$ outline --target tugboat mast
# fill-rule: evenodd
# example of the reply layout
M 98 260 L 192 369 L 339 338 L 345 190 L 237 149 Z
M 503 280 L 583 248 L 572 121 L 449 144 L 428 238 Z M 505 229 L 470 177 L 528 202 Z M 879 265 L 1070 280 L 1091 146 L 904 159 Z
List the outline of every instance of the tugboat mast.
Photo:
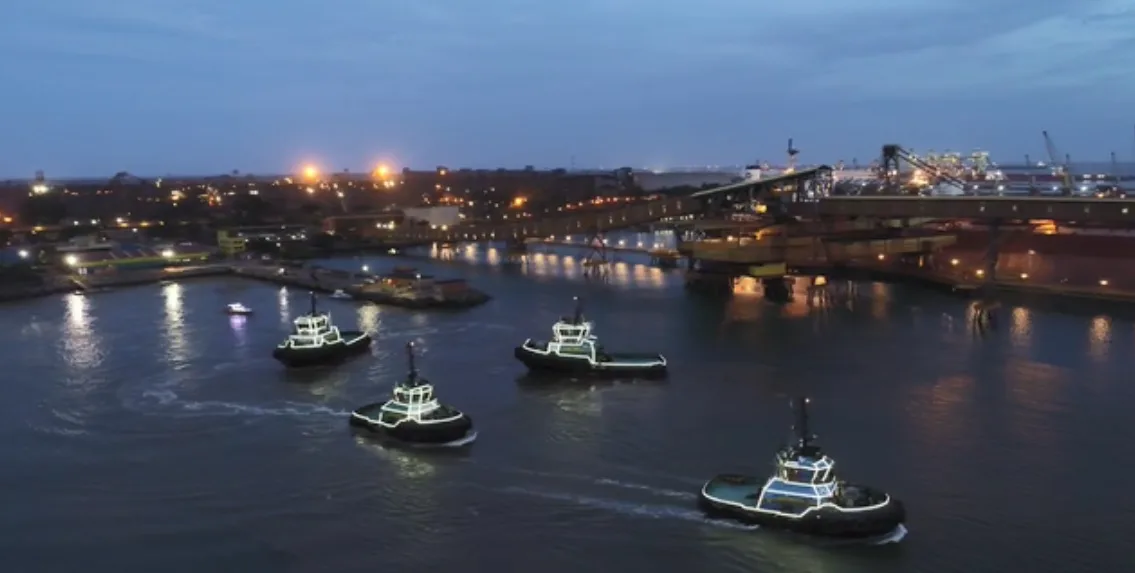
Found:
M 416 382 L 418 377 L 418 372 L 416 368 L 415 357 L 413 350 L 414 346 L 413 342 L 408 342 L 406 346 L 409 366 L 408 378 L 411 383 Z
M 793 406 L 795 410 L 796 418 L 796 422 L 794 426 L 799 449 L 803 451 L 813 447 L 812 441 L 817 437 L 810 432 L 808 412 L 808 405 L 811 399 L 804 397 L 799 397 L 793 400 Z
M 316 300 L 316 294 L 314 291 L 310 291 L 311 313 L 312 317 L 317 315 Z
M 577 325 L 582 324 L 583 320 L 583 316 L 582 301 L 581 301 L 578 296 L 572 298 L 576 302 L 574 314 L 573 323 Z

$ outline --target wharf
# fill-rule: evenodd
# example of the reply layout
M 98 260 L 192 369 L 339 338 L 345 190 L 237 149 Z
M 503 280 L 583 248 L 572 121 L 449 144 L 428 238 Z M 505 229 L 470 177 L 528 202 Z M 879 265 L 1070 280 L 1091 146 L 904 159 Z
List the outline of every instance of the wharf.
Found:
M 1011 295 L 1031 296 L 1047 298 L 1057 298 L 1096 302 L 1130 304 L 1135 303 L 1135 292 L 1107 286 L 1083 286 L 1031 283 L 1019 280 L 1002 279 L 989 283 L 976 283 L 971 280 L 963 280 L 945 273 L 928 270 L 868 262 L 835 266 L 826 264 L 818 265 L 790 265 L 789 269 L 793 274 L 810 275 L 824 275 L 830 278 L 857 278 L 896 283 L 910 283 L 955 294 L 967 298 L 979 298 L 982 289 L 991 287 L 996 292 Z
M 98 290 L 107 288 L 133 286 L 158 283 L 168 280 L 213 277 L 233 274 L 233 268 L 229 265 L 222 264 L 160 269 L 126 271 L 88 275 L 50 274 L 42 276 L 41 284 L 20 284 L 0 286 L 0 302 L 8 302 L 68 293 Z

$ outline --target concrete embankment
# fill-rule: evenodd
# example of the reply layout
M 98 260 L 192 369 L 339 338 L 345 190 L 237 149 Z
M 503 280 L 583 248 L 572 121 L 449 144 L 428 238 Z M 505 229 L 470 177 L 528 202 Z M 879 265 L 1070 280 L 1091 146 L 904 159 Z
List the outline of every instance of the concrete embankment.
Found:
M 1026 300 L 1037 299 L 1061 299 L 1105 303 L 1135 303 L 1135 291 L 1115 287 L 1107 283 L 1096 286 L 1032 282 L 1017 275 L 1013 278 L 997 280 L 989 283 L 969 274 L 932 268 L 928 269 L 909 268 L 898 265 L 867 264 L 853 266 L 814 268 L 802 268 L 796 270 L 811 275 L 822 274 L 831 278 L 844 278 L 881 281 L 885 282 L 914 284 L 966 297 L 977 297 L 984 288 L 992 288 L 994 292 L 1012 299 Z
M 232 274 L 233 270 L 230 265 L 206 265 L 191 267 L 178 267 L 166 269 L 139 270 L 87 275 L 50 274 L 42 276 L 40 284 L 22 284 L 0 285 L 0 302 L 8 302 L 93 289 L 113 288 L 151 284 L 169 280 L 212 277 Z
M 0 286 L 0 302 L 21 300 L 64 293 L 152 284 L 164 281 L 231 275 L 286 286 L 327 293 L 342 290 L 356 299 L 387 305 L 424 309 L 456 309 L 473 307 L 491 300 L 490 295 L 464 285 L 463 281 L 435 281 L 439 287 L 458 285 L 464 288 L 447 288 L 442 296 L 411 296 L 368 287 L 363 283 L 374 276 L 318 267 L 309 267 L 298 269 L 275 266 L 236 263 L 147 270 L 125 271 L 86 275 L 72 275 L 60 274 L 39 276 L 39 282 L 28 281 Z

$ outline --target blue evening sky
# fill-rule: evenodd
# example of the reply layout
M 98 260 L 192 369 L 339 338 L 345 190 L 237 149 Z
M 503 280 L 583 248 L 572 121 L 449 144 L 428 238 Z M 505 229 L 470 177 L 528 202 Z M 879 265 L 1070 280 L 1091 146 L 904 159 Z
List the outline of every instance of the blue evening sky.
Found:
M 285 172 L 310 160 L 328 169 L 366 170 L 382 160 L 397 166 L 570 166 L 652 166 L 736 164 L 760 158 L 780 163 L 787 138 L 794 137 L 804 163 L 874 158 L 881 143 L 897 142 L 917 150 L 987 148 L 1003 162 L 1044 155 L 1040 131 L 1048 128 L 1060 150 L 1076 158 L 1105 160 L 1111 150 L 1128 160 L 1135 158 L 1135 5 L 1129 0 L 698 0 L 45 0 L 4 0 L 0 15 L 0 69 L 4 82 L 0 176 L 29 176 L 36 168 L 55 176 L 139 173 Z

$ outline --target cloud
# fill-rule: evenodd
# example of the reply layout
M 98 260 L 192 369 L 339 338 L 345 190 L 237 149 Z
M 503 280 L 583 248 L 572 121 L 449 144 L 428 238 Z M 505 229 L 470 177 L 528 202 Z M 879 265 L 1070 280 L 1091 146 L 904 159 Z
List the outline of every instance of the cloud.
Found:
M 1101 81 L 1109 81 L 1109 89 L 1135 94 L 1135 84 L 1128 78 L 1135 51 L 1135 11 L 1127 0 L 1095 0 L 1066 5 L 1063 12 L 1032 19 L 1017 17 L 1018 21 L 993 29 L 985 28 L 982 35 L 965 42 L 947 40 L 906 43 L 885 51 L 835 58 L 818 70 L 813 86 L 820 89 L 842 89 L 858 95 L 908 98 L 967 95 L 977 97 L 1010 93 L 1033 93 L 1046 89 L 1095 89 Z M 948 27 L 949 22 L 942 22 L 937 28 Z M 956 36 L 965 36 L 965 31 L 958 31 Z

